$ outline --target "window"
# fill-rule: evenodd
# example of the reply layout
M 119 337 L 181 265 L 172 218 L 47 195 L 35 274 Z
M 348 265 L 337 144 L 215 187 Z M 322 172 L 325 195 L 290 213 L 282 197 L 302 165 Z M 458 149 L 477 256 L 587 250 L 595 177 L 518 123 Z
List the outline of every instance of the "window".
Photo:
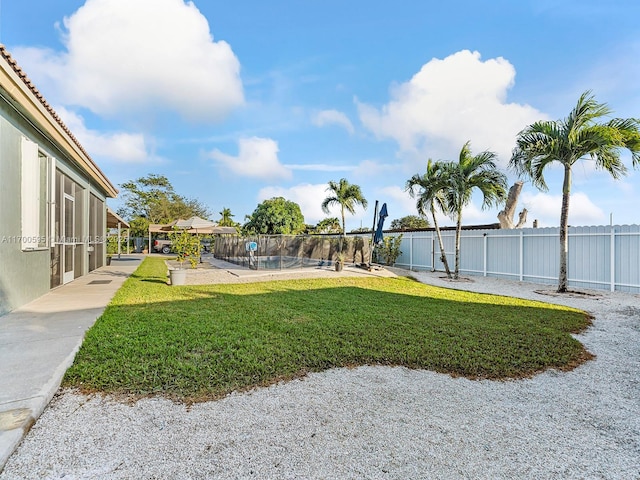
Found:
M 49 160 L 43 153 L 39 152 L 38 145 L 23 136 L 21 146 L 22 173 L 21 190 L 21 250 L 32 250 L 46 248 L 48 244 L 48 230 L 47 226 L 48 216 L 48 182 Z

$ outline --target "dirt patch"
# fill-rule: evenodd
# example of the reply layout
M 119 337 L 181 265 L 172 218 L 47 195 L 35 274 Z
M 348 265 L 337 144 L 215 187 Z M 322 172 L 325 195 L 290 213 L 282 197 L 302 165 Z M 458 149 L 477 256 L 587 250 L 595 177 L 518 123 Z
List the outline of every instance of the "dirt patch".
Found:
M 534 292 L 538 294 L 543 295 L 555 297 L 565 297 L 591 299 L 598 300 L 603 298 L 602 294 L 594 292 L 581 291 L 577 290 L 568 290 L 565 292 L 561 293 L 554 290 L 535 290 Z
M 443 277 L 438 277 L 442 280 L 446 282 L 455 283 L 474 283 L 476 282 L 472 279 L 468 277 L 460 277 L 457 279 L 453 278 L 449 278 L 445 276 Z
M 624 316 L 631 317 L 636 317 L 640 318 L 640 308 L 631 306 L 615 311 L 617 313 Z

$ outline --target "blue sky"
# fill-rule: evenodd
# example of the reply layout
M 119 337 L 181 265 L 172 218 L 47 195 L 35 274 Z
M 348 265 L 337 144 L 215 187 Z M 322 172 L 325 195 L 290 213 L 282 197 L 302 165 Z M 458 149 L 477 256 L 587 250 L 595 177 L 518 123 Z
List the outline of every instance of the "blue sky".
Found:
M 454 160 L 468 139 L 475 154 L 487 149 L 496 152 L 511 184 L 517 178 L 505 168 L 518 131 L 537 120 L 566 117 L 582 92 L 589 89 L 619 117 L 640 117 L 640 32 L 636 24 L 640 11 L 638 0 L 563 0 L 471 0 L 454 2 L 353 0 L 264 1 L 246 0 L 240 2 L 163 0 L 35 0 L 24 2 L 3 0 L 0 5 L 0 39 L 115 185 L 151 173 L 165 174 L 180 194 L 197 198 L 211 209 L 214 221 L 225 206 L 242 222 L 261 200 L 281 195 L 300 204 L 307 223 L 314 224 L 325 217 L 320 208 L 328 181 L 344 178 L 361 186 L 370 206 L 347 219 L 347 229 L 371 225 L 375 200 L 388 203 L 389 219 L 415 213 L 415 202 L 404 191 L 405 180 L 424 170 L 427 159 Z M 617 182 L 585 160 L 575 168 L 570 219 L 572 225 L 608 225 L 611 213 L 615 224 L 640 223 L 640 173 L 624 155 L 630 174 Z M 520 203 L 541 226 L 559 225 L 561 169 L 547 171 L 547 194 L 525 183 Z M 464 212 L 464 224 L 496 223 L 497 210 L 481 210 L 479 197 Z

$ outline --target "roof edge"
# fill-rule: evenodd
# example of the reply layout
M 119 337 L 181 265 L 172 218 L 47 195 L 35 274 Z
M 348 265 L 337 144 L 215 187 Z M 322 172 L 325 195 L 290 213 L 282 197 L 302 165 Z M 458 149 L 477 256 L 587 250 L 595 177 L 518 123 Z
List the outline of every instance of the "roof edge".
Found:
M 119 223 L 123 228 L 130 228 L 130 224 L 126 221 L 116 212 L 107 206 L 107 228 L 117 228 Z
M 8 73 L 18 77 L 13 79 L 22 92 L 33 104 L 37 108 L 42 112 L 44 116 L 50 122 L 51 126 L 60 130 L 61 135 L 70 148 L 65 148 L 65 145 L 60 145 L 61 148 L 69 152 L 71 157 L 75 160 L 102 186 L 109 197 L 115 198 L 118 193 L 117 189 L 93 160 L 78 140 L 43 96 L 28 77 L 24 71 L 18 66 L 17 61 L 13 58 L 4 45 L 0 43 L 0 56 L 6 63 L 10 67 Z M 18 100 L 10 90 L 9 94 L 20 103 Z M 44 130 L 48 130 L 44 124 Z

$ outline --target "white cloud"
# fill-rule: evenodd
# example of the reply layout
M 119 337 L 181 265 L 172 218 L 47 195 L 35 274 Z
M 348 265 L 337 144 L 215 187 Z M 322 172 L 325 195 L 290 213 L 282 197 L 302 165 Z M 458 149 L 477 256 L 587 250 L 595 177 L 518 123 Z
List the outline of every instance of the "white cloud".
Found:
M 497 214 L 499 211 L 493 208 L 484 210 L 476 202 L 471 202 L 464 207 L 463 206 L 462 219 L 463 225 L 481 225 L 498 223 Z M 448 223 L 450 225 L 455 225 L 455 220 L 449 218 Z
M 372 106 L 356 101 L 362 123 L 380 138 L 390 138 L 396 141 L 404 153 L 420 153 L 419 158 L 424 162 L 424 154 L 435 159 L 454 159 L 466 141 L 470 140 L 474 151 L 490 150 L 498 153 L 503 164 L 508 161 L 517 133 L 534 121 L 545 119 L 545 115 L 530 106 L 506 102 L 507 92 L 513 86 L 515 78 L 515 68 L 503 57 L 482 61 L 479 53 L 463 50 L 441 60 L 435 58 L 427 63 L 407 82 L 395 86 L 391 91 L 391 100 L 379 110 Z
M 65 124 L 93 159 L 100 158 L 110 161 L 136 163 L 150 160 L 151 156 L 147 148 L 144 135 L 138 133 L 134 134 L 121 132 L 111 133 L 103 133 L 93 130 L 88 129 L 85 124 L 83 117 L 76 113 L 62 107 L 57 107 L 55 110 L 63 120 Z
M 395 212 L 391 215 L 392 219 L 399 218 L 408 215 L 417 215 L 416 206 L 416 200 L 411 198 L 408 192 L 398 186 L 388 186 L 380 189 L 379 192 L 384 202 L 390 203 L 392 200 L 396 207 Z
M 323 164 L 287 164 L 286 167 L 293 170 L 306 171 L 336 172 L 353 171 L 356 167 L 345 165 L 346 166 Z
M 345 114 L 336 110 L 323 110 L 314 115 L 312 119 L 312 123 L 318 127 L 322 127 L 328 125 L 338 125 L 344 128 L 352 135 L 355 131 L 352 123 Z
M 287 164 L 284 166 L 292 170 L 305 171 L 334 172 L 353 172 L 354 177 L 371 177 L 394 171 L 397 167 L 397 165 L 391 164 L 387 164 L 374 160 L 364 160 L 356 165 L 343 165 L 321 164 Z
M 153 111 L 172 110 L 189 119 L 219 120 L 244 102 L 239 62 L 229 45 L 223 41 L 214 42 L 207 20 L 192 3 L 181 0 L 88 0 L 74 14 L 64 19 L 63 41 L 67 51 L 57 53 L 49 49 L 15 48 L 14 53 L 18 61 L 40 85 L 47 85 L 57 103 L 81 105 L 100 115 L 115 115 L 123 112 L 144 114 Z
M 374 177 L 379 175 L 393 173 L 397 169 L 397 165 L 391 164 L 382 163 L 378 161 L 374 160 L 363 160 L 353 169 L 354 175 L 361 178 L 364 177 Z
M 260 202 L 275 197 L 282 197 L 299 205 L 305 219 L 305 223 L 311 224 L 315 224 L 327 216 L 321 209 L 322 201 L 327 197 L 328 193 L 326 190 L 328 186 L 327 184 L 301 184 L 288 188 L 272 186 L 261 189 L 258 194 L 258 201 Z M 336 213 L 334 213 L 328 216 L 336 216 Z
M 408 215 L 417 215 L 416 200 L 411 198 L 408 192 L 396 185 L 379 188 L 376 192 L 376 196 L 380 201 L 379 209 L 385 202 L 387 205 L 387 209 L 389 216 L 385 224 L 385 228 L 389 228 L 392 221 Z M 368 227 L 372 227 L 373 209 L 369 215 Z M 430 223 L 433 223 L 429 214 L 428 219 Z M 372 204 L 372 210 L 375 205 L 375 200 Z M 438 220 L 440 223 L 440 216 Z
M 553 195 L 540 192 L 534 194 L 526 191 L 522 193 L 521 200 L 522 206 L 527 208 L 529 212 L 528 217 L 528 226 L 532 223 L 534 219 L 538 219 L 538 226 L 543 227 L 548 227 L 559 226 L 562 201 L 562 195 Z M 593 203 L 585 193 L 581 192 L 576 192 L 571 194 L 569 206 L 569 225 L 576 226 L 580 226 L 601 225 L 607 223 L 607 217 L 603 210 Z
M 210 157 L 221 165 L 237 175 L 266 179 L 288 179 L 292 177 L 291 170 L 282 165 L 278 158 L 278 145 L 276 141 L 267 138 L 251 137 L 238 140 L 239 150 L 238 156 L 234 156 L 226 154 L 216 149 L 209 154 Z

